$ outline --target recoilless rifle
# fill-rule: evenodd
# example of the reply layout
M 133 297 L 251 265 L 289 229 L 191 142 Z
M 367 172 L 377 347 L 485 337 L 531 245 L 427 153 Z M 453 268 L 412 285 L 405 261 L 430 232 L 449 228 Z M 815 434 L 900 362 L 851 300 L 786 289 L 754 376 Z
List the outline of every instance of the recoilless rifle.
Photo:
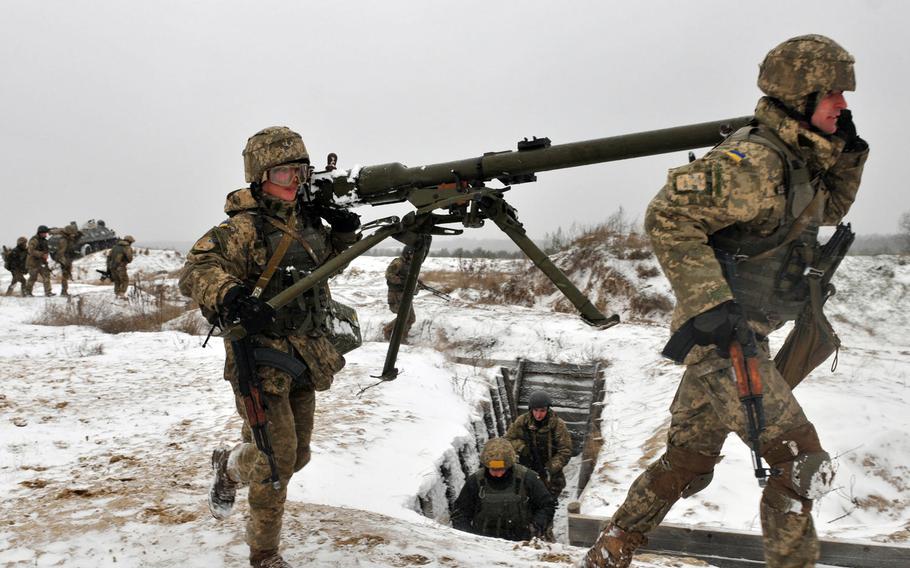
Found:
M 433 235 L 460 235 L 464 230 L 448 226 L 459 224 L 465 228 L 480 228 L 488 219 L 496 224 L 554 284 L 580 313 L 584 322 L 601 330 L 619 323 L 619 316 L 602 314 L 549 258 L 528 238 L 515 209 L 506 202 L 503 194 L 514 185 L 536 181 L 540 172 L 712 146 L 753 118 L 747 116 L 724 120 L 556 145 L 546 138 L 518 141 L 517 150 L 486 153 L 476 157 L 409 168 L 398 162 L 342 170 L 337 168 L 337 154 L 329 154 L 326 170 L 315 173 L 299 193 L 303 205 L 331 212 L 369 205 L 378 206 L 407 201 L 416 208 L 400 218 L 386 217 L 364 224 L 360 240 L 269 300 L 268 305 L 277 310 L 338 272 L 351 261 L 390 237 L 415 248 L 382 372 L 378 379 L 391 380 L 397 377 L 396 359 L 422 263 Z M 234 325 L 223 334 L 231 340 L 241 339 L 246 333 L 241 325 Z M 487 184 L 495 180 L 502 184 L 496 188 Z

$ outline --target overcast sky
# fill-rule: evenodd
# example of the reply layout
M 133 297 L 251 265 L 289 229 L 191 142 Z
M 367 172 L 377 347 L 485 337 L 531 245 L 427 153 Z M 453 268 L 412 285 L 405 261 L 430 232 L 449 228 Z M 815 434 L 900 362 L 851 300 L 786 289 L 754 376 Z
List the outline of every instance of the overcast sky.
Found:
M 301 133 L 317 166 L 328 152 L 337 152 L 341 168 L 398 161 L 411 166 L 476 156 L 486 151 L 513 149 L 523 136 L 545 136 L 562 143 L 751 114 L 760 93 L 755 84 L 759 63 L 770 48 L 791 36 L 809 33 L 828 34 L 856 56 L 858 91 L 847 95 L 860 133 L 873 147 L 859 197 L 848 218 L 860 233 L 896 232 L 898 215 L 910 209 L 910 193 L 902 176 L 906 145 L 898 119 L 908 107 L 907 3 L 902 1 L 768 1 L 750 4 L 724 1 L 406 1 L 359 2 L 183 0 L 147 1 L 6 0 L 0 18 L 0 150 L 0 242 L 11 245 L 19 235 L 33 235 L 38 223 L 52 226 L 99 217 L 120 233 L 132 233 L 138 241 L 193 240 L 222 219 L 223 195 L 244 185 L 241 152 L 248 136 L 267 125 L 287 125 Z M 533 237 L 573 224 L 597 224 L 620 206 L 638 220 L 670 168 L 687 160 L 683 153 L 542 173 L 537 183 L 518 186 L 507 195 Z M 405 211 L 404 206 L 377 208 L 358 208 L 365 220 Z M 494 236 L 486 229 L 471 236 Z

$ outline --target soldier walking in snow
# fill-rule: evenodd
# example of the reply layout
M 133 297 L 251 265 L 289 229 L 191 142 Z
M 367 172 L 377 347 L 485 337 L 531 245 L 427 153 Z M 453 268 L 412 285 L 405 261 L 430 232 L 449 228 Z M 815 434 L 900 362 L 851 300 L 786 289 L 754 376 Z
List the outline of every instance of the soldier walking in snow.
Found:
M 73 223 L 65 227 L 61 230 L 56 230 L 60 236 L 56 244 L 56 249 L 53 255 L 54 259 L 61 267 L 61 296 L 68 296 L 68 283 L 72 278 L 72 267 L 73 261 L 76 255 L 76 244 L 82 234 Z
M 735 383 L 742 367 L 732 371 L 730 354 L 753 345 L 754 370 L 763 384 L 764 428 L 757 428 L 752 450 L 769 464 L 770 472 L 760 503 L 765 559 L 770 568 L 814 566 L 820 552 L 811 514 L 813 500 L 827 492 L 834 474 L 829 457 L 791 390 L 821 360 L 810 353 L 819 345 L 807 345 L 802 327 L 838 342 L 821 310 L 828 280 L 837 264 L 817 242 L 818 226 L 839 223 L 855 200 L 869 146 L 858 136 L 843 93 L 855 89 L 853 57 L 832 39 L 817 35 L 795 37 L 770 50 L 760 68 L 758 86 L 767 96 L 759 100 L 753 124 L 736 132 L 700 159 L 669 172 L 667 183 L 650 204 L 645 223 L 656 254 L 678 300 L 671 327 L 675 333 L 664 354 L 687 352 L 686 369 L 672 405 L 666 452 L 633 482 L 626 498 L 581 564 L 588 567 L 624 567 L 679 498 L 687 498 L 708 486 L 727 434 L 733 432 L 750 444 L 753 432 Z M 787 357 L 770 360 L 766 336 L 786 322 L 797 319 L 797 334 L 788 337 Z M 756 474 L 768 472 L 757 458 Z M 829 344 L 822 352 L 821 361 L 834 350 Z
M 544 391 L 534 391 L 529 398 L 528 412 L 522 415 L 509 427 L 506 437 L 511 443 L 517 454 L 520 464 L 535 471 L 544 482 L 555 500 L 566 486 L 566 481 L 563 469 L 571 458 L 572 452 L 572 439 L 565 422 L 551 409 L 551 397 Z
M 404 284 L 409 272 L 410 265 L 414 254 L 414 246 L 406 245 L 403 249 L 401 255 L 393 260 L 388 266 L 385 274 L 388 288 L 388 305 L 390 310 L 397 315 L 404 292 Z M 417 317 L 411 305 L 402 336 L 403 340 L 407 338 L 409 332 Z M 385 340 L 390 340 L 397 317 L 384 325 L 383 332 Z
M 26 294 L 26 281 L 24 276 L 27 271 L 26 266 L 26 261 L 28 254 L 27 245 L 28 239 L 23 236 L 17 239 L 17 245 L 8 250 L 4 245 L 3 256 L 4 266 L 12 275 L 12 280 L 6 291 L 6 295 L 11 295 L 17 283 L 20 283 L 20 292 L 24 297 Z
M 124 298 L 129 285 L 129 278 L 127 270 L 128 264 L 132 262 L 134 257 L 134 252 L 131 245 L 136 240 L 130 235 L 126 235 L 114 245 L 108 253 L 107 260 L 107 270 L 114 285 L 114 292 L 116 297 Z
M 45 296 L 55 296 L 51 289 L 50 274 L 50 269 L 48 265 L 49 247 L 47 240 L 47 235 L 49 231 L 48 227 L 44 225 L 40 225 L 37 229 L 36 234 L 28 241 L 27 250 L 26 267 L 29 273 L 29 277 L 25 287 L 24 296 L 32 296 L 33 287 L 36 280 L 40 277 L 44 286 Z
M 179 285 L 182 293 L 193 298 L 210 321 L 222 321 L 223 327 L 236 321 L 246 330 L 248 345 L 226 341 L 227 357 L 224 374 L 234 390 L 237 410 L 243 419 L 242 442 L 231 448 L 216 448 L 211 458 L 215 474 L 209 497 L 211 512 L 219 519 L 230 513 L 238 485 L 248 484 L 250 510 L 246 530 L 251 566 L 262 568 L 290 567 L 279 553 L 282 518 L 289 479 L 309 462 L 316 392 L 328 389 L 346 361 L 328 337 L 327 310 L 330 298 L 328 286 L 323 284 L 276 311 L 265 302 L 358 240 L 359 217 L 351 212 L 321 207 L 310 202 L 308 152 L 300 135 L 285 127 L 269 127 L 250 137 L 243 153 L 246 179 L 250 186 L 228 194 L 225 209 L 229 218 L 199 239 L 191 249 Z M 255 348 L 255 353 L 268 352 L 270 360 L 279 362 L 278 366 L 252 366 L 247 356 Z M 256 418 L 264 406 L 267 429 Z M 251 401 L 252 391 L 262 398 L 261 405 Z
M 451 516 L 452 526 L 456 529 L 485 536 L 515 540 L 527 540 L 534 536 L 541 537 L 551 523 L 555 509 L 555 502 L 544 484 L 535 472 L 516 463 L 516 455 L 509 441 L 503 438 L 494 438 L 487 442 L 481 455 L 482 467 L 468 477 L 453 506 Z

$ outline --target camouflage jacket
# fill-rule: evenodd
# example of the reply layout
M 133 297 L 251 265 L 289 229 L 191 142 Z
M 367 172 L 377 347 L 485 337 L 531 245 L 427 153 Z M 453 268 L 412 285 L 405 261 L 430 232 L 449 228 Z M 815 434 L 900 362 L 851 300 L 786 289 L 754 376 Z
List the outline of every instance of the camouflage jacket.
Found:
M 562 470 L 572 457 L 572 438 L 565 423 L 551 408 L 542 424 L 538 426 L 530 411 L 521 415 L 509 428 L 505 438 L 509 440 L 519 457 L 520 463 L 540 473 L 542 469 L 546 469 L 549 473 L 554 474 Z M 535 463 L 535 456 L 540 463 Z
M 114 270 L 122 266 L 125 266 L 132 262 L 134 257 L 134 253 L 129 241 L 125 240 L 120 240 L 112 247 L 108 254 L 108 258 L 107 265 L 109 270 Z
M 674 291 L 677 300 L 670 331 L 673 331 L 694 316 L 734 298 L 708 240 L 710 235 L 734 224 L 757 236 L 767 236 L 779 227 L 785 215 L 787 201 L 784 166 L 778 153 L 764 145 L 748 141 L 733 141 L 728 139 L 694 162 L 669 171 L 667 183 L 651 202 L 646 213 L 645 226 L 657 257 Z M 835 225 L 844 217 L 855 200 L 868 150 L 852 153 L 842 152 L 843 142 L 836 137 L 822 135 L 790 117 L 770 99 L 766 97 L 759 100 L 755 114 L 757 120 L 777 134 L 793 152 L 807 163 L 818 190 L 827 193 L 822 224 Z
M 5 252 L 3 257 L 4 263 L 4 267 L 11 271 L 24 272 L 26 271 L 26 260 L 28 253 L 27 248 L 21 247 L 18 244 Z
M 49 247 L 47 239 L 36 235 L 28 241 L 27 250 L 26 266 L 28 270 L 36 269 L 42 266 L 47 266 L 47 260 L 49 253 Z
M 56 244 L 56 250 L 53 257 L 60 265 L 71 266 L 73 261 L 76 257 L 76 243 L 79 238 L 79 234 L 71 236 L 65 233 L 63 233 Z
M 226 221 L 210 230 L 194 244 L 189 254 L 179 282 L 180 292 L 196 301 L 205 313 L 216 314 L 221 312 L 223 299 L 228 290 L 242 284 L 250 289 L 264 270 L 269 259 L 267 245 L 260 229 L 269 217 L 284 224 L 292 214 L 297 216 L 296 227 L 305 227 L 308 221 L 294 205 L 267 198 L 256 198 L 250 189 L 242 189 L 228 194 L 224 210 L 230 216 Z M 257 344 L 297 355 L 306 363 L 316 390 L 328 389 L 336 372 L 343 368 L 345 361 L 325 336 L 311 336 L 303 331 L 284 337 L 272 338 L 261 335 L 253 337 Z M 357 240 L 355 233 L 336 233 L 318 222 L 318 231 L 309 233 L 309 238 L 321 241 L 311 243 L 321 265 Z M 264 391 L 275 394 L 288 393 L 291 385 L 289 377 L 276 369 L 265 367 L 258 371 L 262 377 Z M 227 359 L 225 369 L 225 379 L 230 380 L 236 389 L 236 372 L 230 345 L 226 342 Z

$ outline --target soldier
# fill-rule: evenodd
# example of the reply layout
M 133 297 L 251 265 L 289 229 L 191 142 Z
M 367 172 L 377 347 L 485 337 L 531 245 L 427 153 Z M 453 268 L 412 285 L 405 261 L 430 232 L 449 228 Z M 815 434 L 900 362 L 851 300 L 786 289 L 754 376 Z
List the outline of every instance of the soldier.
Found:
M 60 238 L 57 242 L 54 258 L 61 267 L 61 296 L 68 296 L 68 281 L 72 279 L 72 266 L 74 258 L 76 258 L 76 244 L 82 235 L 75 225 L 71 224 L 59 231 Z
M 269 127 L 250 137 L 243 153 L 246 180 L 251 186 L 228 193 L 225 210 L 229 218 L 203 236 L 191 249 L 179 284 L 181 292 L 195 300 L 210 320 L 226 322 L 239 320 L 257 351 L 267 351 L 305 370 L 296 378 L 273 367 L 257 367 L 279 484 L 263 483 L 273 473 L 266 455 L 254 443 L 232 343 L 226 342 L 227 357 L 224 374 L 234 390 L 237 410 L 243 421 L 242 442 L 231 448 L 215 448 L 212 459 L 215 474 L 208 499 L 214 517 L 221 519 L 231 512 L 237 486 L 249 483 L 249 515 L 246 531 L 251 566 L 266 568 L 289 567 L 278 552 L 284 504 L 290 477 L 309 463 L 316 390 L 327 390 L 346 362 L 327 337 L 325 307 L 330 296 L 328 285 L 321 285 L 275 312 L 265 302 L 358 240 L 359 217 L 353 213 L 323 208 L 309 202 L 309 155 L 300 135 L 286 127 Z M 323 224 L 322 217 L 330 223 L 331 230 Z
M 20 283 L 20 294 L 26 296 L 26 281 L 24 275 L 27 271 L 26 266 L 26 260 L 28 255 L 27 246 L 28 239 L 23 236 L 17 239 L 16 246 L 10 249 L 4 248 L 3 261 L 4 259 L 4 267 L 12 273 L 12 280 L 6 292 L 7 296 L 11 295 L 16 284 Z
M 542 536 L 552 521 L 555 509 L 554 501 L 550 493 L 535 472 L 516 463 L 516 455 L 509 441 L 503 438 L 493 438 L 486 443 L 481 455 L 482 467 L 468 477 L 453 506 L 451 515 L 452 525 L 456 529 L 485 536 L 515 540 L 527 540 L 535 536 Z
M 506 436 L 518 455 L 520 464 L 535 471 L 544 482 L 555 500 L 566 486 L 566 481 L 563 469 L 572 456 L 572 439 L 565 422 L 551 409 L 551 397 L 544 391 L 534 391 L 529 398 L 529 411 L 523 414 L 510 426 Z
M 405 283 L 414 254 L 414 246 L 406 245 L 403 249 L 401 255 L 393 260 L 386 269 L 386 278 L 388 289 L 387 297 L 389 309 L 397 315 L 403 296 Z M 412 304 L 405 325 L 402 338 L 405 339 L 416 320 L 416 316 Z M 397 317 L 383 326 L 384 336 L 386 340 L 390 339 Z M 415 296 L 417 291 L 415 287 Z
M 136 240 L 130 235 L 126 235 L 114 245 L 108 253 L 107 262 L 107 268 L 114 286 L 115 297 L 124 298 L 129 285 L 129 278 L 127 270 L 127 265 L 133 261 L 134 253 L 131 244 Z
M 728 432 L 748 441 L 747 422 L 732 375 L 729 345 L 758 333 L 758 365 L 764 386 L 765 429 L 760 434 L 760 452 L 773 471 L 761 497 L 760 510 L 766 565 L 772 568 L 815 566 L 819 550 L 811 513 L 813 501 L 827 491 L 833 478 L 832 465 L 813 427 L 768 354 L 767 334 L 804 312 L 822 309 L 807 291 L 818 285 L 819 248 L 817 238 L 818 225 L 839 223 L 854 202 L 869 146 L 858 136 L 843 93 L 855 89 L 853 57 L 833 40 L 816 34 L 789 39 L 769 52 L 760 67 L 758 86 L 767 96 L 759 99 L 753 124 L 738 131 L 698 160 L 669 172 L 667 183 L 649 205 L 645 224 L 657 257 L 677 296 L 671 329 L 684 331 L 696 346 L 685 359 L 686 369 L 673 402 L 666 452 L 633 482 L 626 499 L 588 553 L 583 566 L 629 566 L 634 550 L 646 542 L 646 534 L 658 525 L 678 498 L 689 497 L 708 486 Z
M 29 277 L 25 287 L 24 296 L 32 296 L 33 287 L 36 280 L 40 276 L 43 282 L 45 292 L 45 296 L 52 296 L 56 295 L 51 291 L 50 270 L 48 265 L 49 247 L 47 240 L 47 235 L 49 231 L 48 227 L 44 225 L 40 225 L 37 229 L 36 234 L 28 241 L 27 250 L 26 267 L 29 273 Z

